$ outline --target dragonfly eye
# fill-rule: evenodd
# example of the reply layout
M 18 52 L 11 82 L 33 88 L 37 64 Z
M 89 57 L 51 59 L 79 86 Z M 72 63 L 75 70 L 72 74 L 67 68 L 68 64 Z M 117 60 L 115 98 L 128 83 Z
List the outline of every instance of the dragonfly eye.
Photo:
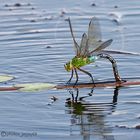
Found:
M 65 70 L 68 71 L 68 65 L 67 62 L 64 66 Z
M 64 66 L 64 67 L 66 71 L 70 71 L 70 64 L 68 63 L 67 62 Z
M 67 66 L 66 67 L 66 63 L 64 66 L 65 70 Z

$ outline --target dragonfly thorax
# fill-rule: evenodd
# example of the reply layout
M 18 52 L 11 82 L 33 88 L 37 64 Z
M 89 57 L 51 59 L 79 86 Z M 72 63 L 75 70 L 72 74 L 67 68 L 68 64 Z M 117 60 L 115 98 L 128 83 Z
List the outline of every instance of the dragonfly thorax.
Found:
M 97 59 L 97 57 L 96 56 L 92 56 L 90 57 L 83 57 L 85 58 L 81 57 L 75 57 L 70 61 L 64 65 L 65 69 L 68 71 L 70 71 L 74 68 L 79 68 L 88 64 L 95 62 Z

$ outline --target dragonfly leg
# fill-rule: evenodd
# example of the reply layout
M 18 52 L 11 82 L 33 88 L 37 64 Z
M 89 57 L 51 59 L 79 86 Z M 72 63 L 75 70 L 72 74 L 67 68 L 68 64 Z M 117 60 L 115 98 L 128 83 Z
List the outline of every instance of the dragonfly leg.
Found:
M 97 55 L 101 57 L 99 58 L 104 58 L 109 60 L 112 64 L 113 71 L 116 82 L 122 82 L 122 80 L 119 75 L 119 73 L 117 67 L 116 60 L 115 62 L 114 58 L 107 54 L 99 54 Z
M 76 90 L 76 94 L 75 101 L 76 103 L 78 101 L 79 91 L 78 87 Z
M 68 85 L 70 83 L 73 77 L 74 72 L 72 68 L 71 76 L 67 83 Z
M 91 79 L 94 84 L 94 80 L 92 74 L 91 74 L 88 72 L 80 68 L 77 68 L 78 70 L 90 76 Z
M 76 77 L 76 80 L 74 86 L 75 87 L 79 79 L 78 74 L 76 68 L 74 68 L 75 73 Z

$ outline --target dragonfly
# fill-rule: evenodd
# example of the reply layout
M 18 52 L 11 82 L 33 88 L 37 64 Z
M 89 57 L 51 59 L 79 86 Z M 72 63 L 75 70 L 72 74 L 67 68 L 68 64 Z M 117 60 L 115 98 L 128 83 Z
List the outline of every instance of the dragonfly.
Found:
M 78 83 L 79 77 L 78 72 L 76 71 L 80 71 L 86 74 L 90 77 L 92 82 L 94 83 L 94 79 L 91 73 L 81 68 L 82 67 L 89 64 L 93 63 L 97 60 L 101 59 L 106 59 L 110 61 L 112 65 L 114 75 L 116 82 L 121 82 L 123 81 L 120 77 L 117 67 L 116 61 L 115 60 L 112 56 L 107 53 L 110 51 L 103 50 L 111 44 L 113 40 L 111 39 L 104 41 L 101 40 L 101 33 L 100 29 L 99 22 L 98 18 L 94 17 L 92 17 L 89 23 L 88 31 L 87 35 L 86 33 L 83 33 L 80 45 L 77 43 L 75 38 L 74 35 L 70 18 L 67 19 L 67 20 L 69 24 L 71 34 L 74 44 L 75 56 L 68 62 L 64 65 L 65 69 L 69 72 L 71 71 L 71 76 L 67 83 L 70 83 L 75 73 L 76 78 L 75 85 Z

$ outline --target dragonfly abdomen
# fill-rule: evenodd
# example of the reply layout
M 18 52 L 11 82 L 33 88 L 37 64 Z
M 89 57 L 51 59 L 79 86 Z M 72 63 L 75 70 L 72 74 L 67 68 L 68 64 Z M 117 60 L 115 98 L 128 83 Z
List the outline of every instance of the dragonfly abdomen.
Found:
M 88 58 L 91 64 L 92 63 L 94 62 L 98 59 L 100 58 L 97 56 L 92 56 L 88 57 Z

